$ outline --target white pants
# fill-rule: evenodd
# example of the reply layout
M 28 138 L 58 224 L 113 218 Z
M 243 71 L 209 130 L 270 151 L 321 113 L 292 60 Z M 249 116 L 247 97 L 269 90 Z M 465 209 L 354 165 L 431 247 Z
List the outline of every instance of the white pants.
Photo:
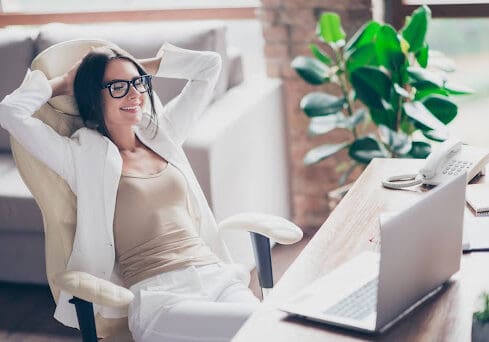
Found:
M 256 307 L 259 302 L 247 286 L 249 282 L 249 272 L 244 270 L 238 265 L 218 263 L 210 265 L 193 267 L 164 273 L 142 281 L 132 286 L 130 290 L 134 293 L 135 297 L 129 308 L 129 327 L 134 338 L 137 342 L 168 341 L 228 341 L 232 338 Z

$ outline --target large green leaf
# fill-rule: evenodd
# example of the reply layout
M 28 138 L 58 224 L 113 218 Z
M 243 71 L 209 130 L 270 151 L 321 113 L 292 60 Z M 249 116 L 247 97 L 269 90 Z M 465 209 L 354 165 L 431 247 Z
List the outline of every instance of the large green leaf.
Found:
M 431 129 L 432 130 L 439 130 L 441 131 L 446 130 L 446 126 L 427 109 L 422 103 L 418 101 L 412 102 L 407 102 L 403 104 L 403 109 L 405 114 L 409 117 L 422 125 L 427 128 L 423 130 Z
M 291 67 L 295 69 L 299 76 L 307 82 L 313 85 L 317 85 L 322 84 L 329 81 L 329 67 L 315 59 L 310 57 L 302 56 L 298 56 L 291 62 Z
M 429 143 L 419 141 L 415 141 L 413 142 L 412 143 L 412 147 L 410 151 L 405 155 L 402 157 L 413 158 L 423 159 L 426 158 L 431 152 L 431 147 Z
M 404 88 L 399 85 L 398 83 L 394 83 L 393 86 L 393 90 L 394 88 L 395 93 L 402 97 L 410 99 L 411 98 L 411 94 Z
M 337 43 L 345 39 L 346 35 L 341 25 L 341 20 L 338 14 L 330 12 L 326 12 L 322 14 L 318 23 L 318 29 L 317 29 L 319 37 L 326 43 Z
M 356 140 L 352 144 L 349 149 L 349 156 L 353 159 L 363 164 L 367 164 L 374 158 L 382 158 L 389 157 L 388 153 L 378 141 L 371 137 L 363 137 Z
M 355 112 L 351 117 L 347 117 L 341 112 L 334 114 L 323 116 L 312 117 L 309 124 L 308 129 L 308 134 L 311 136 L 323 135 L 337 128 L 341 128 L 352 129 L 365 120 L 367 112 L 366 108 L 361 108 Z
M 424 45 L 429 22 L 431 17 L 431 13 L 430 9 L 426 6 L 422 6 L 414 11 L 411 17 L 401 31 L 401 33 L 404 38 L 409 44 L 409 51 L 416 52 L 421 49 Z
M 396 125 L 396 113 L 391 109 L 386 109 L 376 110 L 372 108 L 370 108 L 370 116 L 372 120 L 377 126 L 382 125 L 386 126 L 392 129 L 395 129 Z
M 448 91 L 443 88 L 437 87 L 438 86 L 431 84 L 433 83 L 425 83 L 421 82 L 416 84 L 415 100 L 420 100 L 428 96 L 433 95 L 447 96 L 449 95 Z
M 337 113 L 342 110 L 345 103 L 345 99 L 341 98 L 328 94 L 320 92 L 313 92 L 304 96 L 301 101 L 300 104 L 301 109 L 305 112 L 307 116 L 311 117 L 328 115 Z
M 338 144 L 328 144 L 319 146 L 314 148 L 308 152 L 304 158 L 304 164 L 307 166 L 314 164 L 331 156 L 349 146 L 349 142 L 346 142 Z
M 402 155 L 407 153 L 411 150 L 412 144 L 411 140 L 408 135 L 401 132 L 396 132 L 385 126 L 381 125 L 380 124 L 379 129 L 380 137 L 383 143 L 389 146 L 389 149 L 394 153 L 398 155 Z
M 350 117 L 347 118 L 348 126 L 351 129 L 355 127 L 359 124 L 363 122 L 364 122 L 365 119 L 367 114 L 367 109 L 363 108 L 361 108 L 354 112 L 354 114 Z
M 327 53 L 323 51 L 315 44 L 310 44 L 309 46 L 312 53 L 315 57 L 323 63 L 327 65 L 330 65 L 332 62 L 331 58 L 327 55 Z
M 434 141 L 441 142 L 442 142 L 448 139 L 448 130 L 439 131 L 429 130 L 427 131 L 422 131 L 422 134 L 427 138 Z
M 445 91 L 446 89 L 448 93 L 454 95 L 460 95 L 471 94 L 474 92 L 473 89 L 470 88 L 462 85 L 455 84 L 451 82 L 445 82 L 444 87 Z
M 400 70 L 405 61 L 405 56 L 402 50 L 400 41 L 395 30 L 389 25 L 383 25 L 378 32 L 375 46 L 379 63 L 387 68 L 387 69 L 395 71 L 396 70 Z
M 423 105 L 437 118 L 443 123 L 447 124 L 453 120 L 456 116 L 458 111 L 457 105 L 446 98 L 441 96 L 436 95 L 432 95 L 427 97 L 422 100 Z
M 422 68 L 426 68 L 428 64 L 429 52 L 429 48 L 428 44 L 425 44 L 422 48 L 417 51 L 415 55 L 417 60 L 419 64 Z
M 337 128 L 344 128 L 349 127 L 349 121 L 342 112 L 325 116 L 313 117 L 311 119 L 308 128 L 308 134 L 311 136 L 315 136 L 325 134 Z
M 443 79 L 439 76 L 422 68 L 416 67 L 409 67 L 407 70 L 408 74 L 412 81 L 411 82 L 415 88 L 418 84 L 423 85 L 430 84 L 437 87 L 441 88 L 445 85 Z
M 369 21 L 362 26 L 352 37 L 348 42 L 345 47 L 345 52 L 353 49 L 357 49 L 367 44 L 374 43 L 375 37 L 378 31 L 381 26 L 382 25 L 375 21 Z
M 356 49 L 346 56 L 346 65 L 348 72 L 352 73 L 351 72 L 360 67 L 369 65 L 372 66 L 377 66 L 378 64 L 376 48 L 374 43 L 368 43 L 370 44 L 363 45 Z
M 354 70 L 350 75 L 351 83 L 355 91 L 357 97 L 367 106 L 376 110 L 384 110 L 385 106 L 381 99 L 390 100 L 390 95 L 392 83 L 389 77 L 385 72 L 378 68 L 366 66 L 368 67 L 361 67 Z
M 401 117 L 401 121 L 399 127 L 402 132 L 410 136 L 418 129 L 415 125 L 415 121 L 414 121 L 405 115 L 402 115 Z

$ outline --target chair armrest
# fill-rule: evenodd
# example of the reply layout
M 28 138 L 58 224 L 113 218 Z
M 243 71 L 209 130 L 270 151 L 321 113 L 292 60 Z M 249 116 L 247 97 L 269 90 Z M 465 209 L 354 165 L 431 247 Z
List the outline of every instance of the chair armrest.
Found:
M 124 287 L 116 285 L 108 280 L 101 279 L 87 273 L 79 271 L 65 271 L 55 275 L 53 279 L 54 284 L 64 291 L 84 300 L 96 304 L 110 307 L 119 308 L 127 307 L 134 297 L 133 293 Z
M 257 233 L 269 238 L 281 244 L 292 244 L 301 240 L 303 236 L 303 233 L 301 229 L 293 223 L 281 217 L 273 215 L 258 213 L 242 213 L 230 217 L 220 222 L 218 226 L 219 230 L 226 230 L 230 229 L 235 230 L 242 230 Z

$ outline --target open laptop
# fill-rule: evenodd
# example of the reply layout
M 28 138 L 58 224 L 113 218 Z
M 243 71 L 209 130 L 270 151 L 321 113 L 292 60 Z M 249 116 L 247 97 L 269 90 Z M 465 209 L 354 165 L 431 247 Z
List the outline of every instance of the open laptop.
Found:
M 394 215 L 384 216 L 380 218 L 381 244 L 380 253 L 367 252 L 359 255 L 328 274 L 320 278 L 294 296 L 288 303 L 281 307 L 283 311 L 315 321 L 366 332 L 382 332 L 388 328 L 421 303 L 436 293 L 453 274 L 459 270 L 462 251 L 463 222 L 465 201 L 465 175 L 461 175 L 448 182 L 435 188 L 423 195 L 422 199 L 406 209 Z

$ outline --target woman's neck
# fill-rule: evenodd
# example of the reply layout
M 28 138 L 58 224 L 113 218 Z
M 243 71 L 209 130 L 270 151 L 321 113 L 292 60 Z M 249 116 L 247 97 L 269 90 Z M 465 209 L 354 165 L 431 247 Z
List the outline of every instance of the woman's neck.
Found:
M 110 130 L 108 127 L 110 138 L 114 144 L 118 147 L 119 151 L 124 152 L 124 151 L 133 152 L 139 146 L 139 142 L 133 129 L 132 126 L 127 127 L 123 127 L 125 128 L 120 127 Z

